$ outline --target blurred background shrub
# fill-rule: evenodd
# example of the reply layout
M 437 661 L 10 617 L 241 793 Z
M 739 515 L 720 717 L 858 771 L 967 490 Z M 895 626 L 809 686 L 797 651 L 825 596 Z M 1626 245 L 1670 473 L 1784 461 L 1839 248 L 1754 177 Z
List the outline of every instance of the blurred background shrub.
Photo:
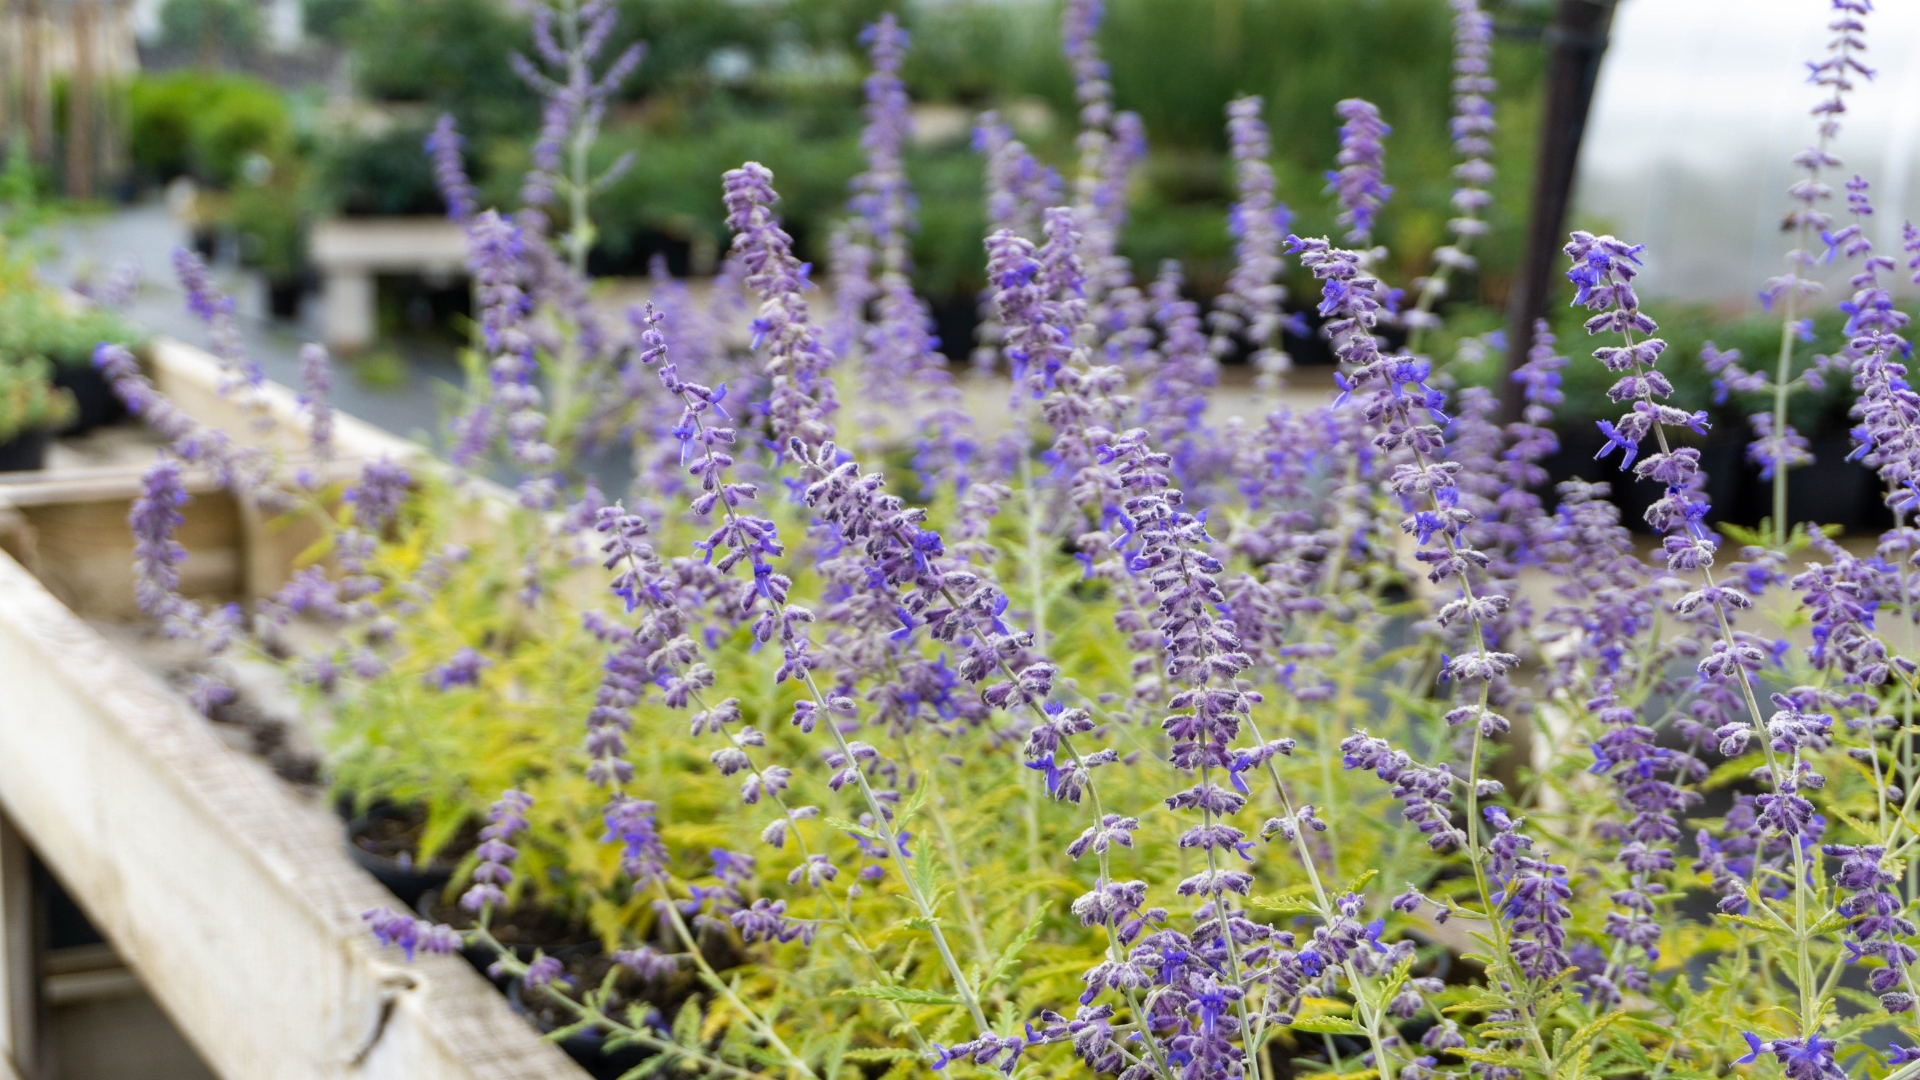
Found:
M 149 183 L 164 183 L 184 174 L 216 188 L 230 185 L 241 177 L 242 165 L 249 156 L 285 153 L 292 148 L 292 123 L 288 102 L 280 89 L 260 79 L 240 74 L 187 69 L 140 77 L 132 86 L 130 100 L 131 121 L 130 152 L 140 178 Z
M 1101 35 L 1121 107 L 1141 112 L 1152 153 L 1135 189 L 1124 251 L 1147 272 L 1163 258 L 1183 258 L 1195 293 L 1214 293 L 1231 267 L 1224 220 L 1232 189 L 1223 129 L 1225 103 L 1243 92 L 1266 96 L 1281 190 L 1304 231 L 1333 227 L 1323 177 L 1336 149 L 1334 103 L 1355 94 L 1377 101 L 1395 130 L 1388 149 L 1390 179 L 1400 187 L 1380 231 L 1409 276 L 1424 268 L 1448 218 L 1450 13 L 1443 0 L 1114 0 Z M 684 273 L 692 252 L 724 243 L 717 174 L 747 158 L 762 160 L 781 177 L 784 213 L 805 255 L 821 262 L 831 222 L 843 213 L 847 179 L 859 168 L 860 28 L 891 5 L 871 0 L 624 0 L 617 38 L 648 42 L 648 58 L 613 109 L 601 153 L 637 152 L 636 168 L 597 202 L 601 271 L 638 274 L 661 251 Z M 309 30 L 351 52 L 355 88 L 380 115 L 380 122 L 339 125 L 320 141 L 317 198 L 332 212 L 415 215 L 438 210 L 420 143 L 434 116 L 450 111 L 468 137 L 469 164 L 491 200 L 512 204 L 537 118 L 535 99 L 512 73 L 506 56 L 527 49 L 524 22 L 506 5 L 487 0 L 307 0 Z M 982 108 L 1000 108 L 1044 160 L 1070 169 L 1075 120 L 1069 75 L 1058 46 L 1059 4 L 1026 0 L 948 0 L 907 6 L 904 18 L 915 39 L 905 72 L 923 123 L 908 165 L 920 198 L 919 285 L 935 303 L 968 304 L 982 285 L 980 163 L 968 146 L 972 119 Z M 1542 4 L 1494 4 L 1495 17 L 1510 33 L 1496 51 L 1501 131 L 1493 234 L 1484 245 L 1479 300 L 1500 304 L 1516 253 L 1533 148 L 1541 57 L 1533 38 L 1547 13 Z

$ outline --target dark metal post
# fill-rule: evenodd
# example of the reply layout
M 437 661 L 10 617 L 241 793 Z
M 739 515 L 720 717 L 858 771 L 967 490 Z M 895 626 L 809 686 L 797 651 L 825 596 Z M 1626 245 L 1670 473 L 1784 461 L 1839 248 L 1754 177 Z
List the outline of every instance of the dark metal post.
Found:
M 1509 298 L 1507 371 L 1509 375 L 1526 362 L 1535 320 L 1543 316 L 1564 241 L 1563 232 L 1584 129 L 1610 27 L 1615 0 L 1558 0 L 1554 21 L 1546 30 L 1544 41 L 1550 50 L 1547 77 L 1547 97 L 1538 150 L 1531 212 L 1519 269 Z M 1507 377 L 1501 387 L 1502 417 L 1507 422 L 1520 420 L 1523 402 L 1520 387 Z

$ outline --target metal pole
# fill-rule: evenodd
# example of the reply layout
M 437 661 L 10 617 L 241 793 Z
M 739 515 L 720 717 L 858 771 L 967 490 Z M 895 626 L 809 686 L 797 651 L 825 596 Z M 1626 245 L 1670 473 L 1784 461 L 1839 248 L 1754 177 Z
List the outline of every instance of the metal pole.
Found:
M 1531 213 L 1520 266 L 1509 297 L 1507 371 L 1510 375 L 1526 362 L 1536 320 L 1544 316 L 1564 238 L 1563 232 L 1584 129 L 1612 19 L 1614 0 L 1558 0 L 1554 21 L 1546 30 L 1544 41 L 1551 51 L 1547 75 L 1547 100 L 1540 134 Z M 1522 388 L 1508 377 L 1500 388 L 1502 420 L 1513 423 L 1522 417 Z

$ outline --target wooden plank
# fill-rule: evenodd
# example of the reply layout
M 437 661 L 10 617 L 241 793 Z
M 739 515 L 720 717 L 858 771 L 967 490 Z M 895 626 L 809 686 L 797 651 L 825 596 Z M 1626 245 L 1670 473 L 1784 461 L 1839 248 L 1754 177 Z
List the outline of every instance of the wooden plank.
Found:
M 201 423 L 223 429 L 238 444 L 271 446 L 291 455 L 305 454 L 308 426 L 292 389 L 270 382 L 258 392 L 263 411 L 249 411 L 241 395 L 220 393 L 224 378 L 218 361 L 202 349 L 165 337 L 155 339 L 150 346 L 150 376 L 156 387 Z M 333 413 L 333 442 L 339 457 L 351 461 L 387 457 L 400 461 L 425 455 L 423 447 L 349 415 L 337 412 Z
M 37 927 L 30 862 L 26 843 L 4 813 L 0 811 L 0 1080 L 38 1073 L 40 997 L 39 992 L 40 970 Z
M 343 851 L 337 820 L 319 803 L 297 798 L 258 762 L 226 747 L 197 714 L 78 619 L 10 558 L 0 558 L 0 799 L 4 810 L 215 1073 L 230 1080 L 351 1076 L 398 1080 L 579 1078 L 583 1073 L 510 1011 L 505 1000 L 459 959 L 435 957 L 410 965 L 373 945 L 359 914 L 391 900 Z

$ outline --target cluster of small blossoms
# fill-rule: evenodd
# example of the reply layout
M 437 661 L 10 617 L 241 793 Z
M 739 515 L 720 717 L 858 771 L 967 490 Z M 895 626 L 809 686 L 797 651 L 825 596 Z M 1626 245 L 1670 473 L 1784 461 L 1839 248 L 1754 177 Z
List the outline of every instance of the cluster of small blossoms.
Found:
M 1888 504 L 1903 516 L 1920 506 L 1920 397 L 1907 385 L 1905 361 L 1910 348 L 1903 336 L 1910 318 L 1896 308 L 1881 275 L 1894 269 L 1893 259 L 1875 254 L 1861 229 L 1871 209 L 1866 202 L 1864 182 L 1846 242 L 1849 256 L 1862 256 L 1862 268 L 1851 280 L 1853 294 L 1839 306 L 1847 316 L 1847 358 L 1853 372 L 1852 384 L 1858 394 L 1850 413 L 1858 422 L 1853 431 L 1857 446 L 1852 455 L 1876 470 L 1888 488 Z M 1909 265 L 1920 280 L 1920 233 L 1909 223 L 1905 228 L 1908 252 L 1915 254 Z
M 769 383 L 766 410 L 773 443 L 779 449 L 795 437 L 816 445 L 831 438 L 834 431 L 831 415 L 839 406 L 826 372 L 834 358 L 822 346 L 817 328 L 811 324 L 802 292 L 809 287 L 807 268 L 792 253 L 792 239 L 779 225 L 771 207 L 777 198 L 771 186 L 772 172 L 755 162 L 726 173 L 724 187 L 728 226 L 735 231 L 734 250 L 746 275 L 746 287 L 764 297 L 752 325 L 754 350 L 768 349 L 764 367 Z
M 176 275 L 186 295 L 188 310 L 207 326 L 211 350 L 221 363 L 223 371 L 222 393 L 244 388 L 248 391 L 258 391 L 266 382 L 265 372 L 247 354 L 238 322 L 234 297 L 219 289 L 204 261 L 194 252 L 185 248 L 176 248 L 172 256 Z
M 1868 979 L 1869 988 L 1879 996 L 1883 1008 L 1891 1014 L 1910 1013 L 1914 1005 L 1913 985 L 1909 971 L 1920 958 L 1920 953 L 1909 942 L 1920 930 L 1912 920 L 1901 914 L 1906 906 L 1896 888 L 1900 878 L 1885 866 L 1886 850 L 1880 845 L 1824 845 L 1822 853 L 1842 861 L 1833 883 L 1848 894 L 1836 907 L 1836 912 L 1849 920 L 1846 945 L 1851 960 L 1874 955 L 1884 965 L 1873 970 Z
M 163 455 L 142 477 L 142 494 L 133 501 L 128 520 L 134 539 L 135 597 L 143 613 L 158 623 L 166 636 L 194 640 L 213 658 L 226 650 L 240 626 L 242 616 L 237 605 L 227 605 L 211 610 L 180 595 L 180 566 L 186 557 L 186 549 L 173 538 L 184 518 L 179 509 L 188 499 L 179 464 Z M 203 673 L 195 675 L 189 695 L 203 713 L 231 698 L 231 689 L 215 677 Z
M 1233 350 L 1233 338 L 1238 336 L 1253 350 L 1250 359 L 1265 389 L 1272 389 L 1292 365 L 1279 337 L 1286 322 L 1282 307 L 1287 294 L 1279 279 L 1285 267 L 1279 251 L 1292 219 L 1290 210 L 1274 200 L 1275 177 L 1267 160 L 1271 153 L 1267 127 L 1261 116 L 1262 99 L 1256 96 L 1237 99 L 1227 106 L 1230 153 L 1234 162 L 1238 197 L 1229 215 L 1228 229 L 1235 241 L 1235 269 L 1208 319 L 1214 336 L 1210 346 L 1215 356 L 1224 356 Z
M 1038 161 L 996 112 L 981 113 L 974 131 L 973 149 L 985 159 L 987 232 L 990 237 L 1003 232 L 1032 241 L 1038 238 L 1042 210 L 1062 203 L 1064 187 L 1058 172 Z M 977 373 L 990 374 L 1001 361 L 1006 341 L 1005 329 L 999 321 L 993 284 L 989 284 L 980 296 L 980 325 L 976 333 L 978 344 L 970 360 Z
M 1168 259 L 1149 291 L 1154 305 L 1153 324 L 1161 336 L 1149 385 L 1140 398 L 1139 421 L 1156 443 L 1172 452 L 1177 475 L 1188 486 L 1209 481 L 1218 470 L 1218 445 L 1212 428 L 1204 422 L 1209 392 L 1219 381 L 1218 365 L 1204 333 L 1198 304 L 1181 296 L 1183 277 L 1178 263 Z
M 331 375 L 327 351 L 317 344 L 309 343 L 302 347 L 299 357 L 302 387 L 297 403 L 308 413 L 309 427 L 309 443 L 315 458 L 324 461 L 332 456 L 333 415 L 328 401 L 331 390 Z
M 1141 332 L 1146 316 L 1144 298 L 1133 283 L 1130 262 L 1118 253 L 1119 233 L 1126 220 L 1126 193 L 1134 169 L 1146 156 L 1144 125 L 1136 113 L 1114 111 L 1108 65 L 1101 57 L 1096 37 L 1105 15 L 1105 0 L 1069 0 L 1062 12 L 1062 44 L 1073 78 L 1080 119 L 1078 173 L 1073 186 L 1072 201 L 1086 276 L 1085 284 L 1091 323 L 1112 348 L 1121 353 L 1137 353 L 1145 337 Z
M 521 199 L 529 208 L 541 208 L 552 201 L 557 189 L 574 196 L 583 194 L 583 177 L 570 172 L 570 165 L 582 164 L 583 146 L 590 146 L 613 94 L 636 71 L 646 51 L 640 43 L 629 46 L 596 77 L 592 68 L 612 35 L 620 10 L 611 0 L 589 0 L 577 6 L 568 3 L 557 15 L 565 21 L 560 39 L 555 37 L 555 9 L 540 1 L 528 5 L 532 15 L 532 38 L 538 58 L 561 75 L 551 78 L 518 52 L 509 55 L 515 72 L 544 102 L 541 128 L 533 148 L 533 165 L 522 186 Z M 624 156 L 592 183 L 601 188 L 631 167 L 633 159 Z
M 185 463 L 210 469 L 217 484 L 270 509 L 284 508 L 285 498 L 272 487 L 273 460 L 258 448 L 237 446 L 225 431 L 203 425 L 158 391 L 144 374 L 137 359 L 124 346 L 103 342 L 95 348 L 93 362 L 129 410 L 167 441 L 169 451 Z
M 505 889 L 516 877 L 510 866 L 520 853 L 508 842 L 528 829 L 527 813 L 532 807 L 531 797 L 516 789 L 508 789 L 493 803 L 486 816 L 489 824 L 481 829 L 481 843 L 476 852 L 478 861 L 471 873 L 472 884 L 461 897 L 460 907 L 484 920 L 491 911 L 504 907 L 509 900 Z M 362 917 L 380 945 L 401 947 L 410 961 L 417 951 L 435 954 L 454 954 L 465 945 L 465 935 L 451 926 L 435 923 L 384 907 L 363 912 Z M 553 981 L 560 969 L 559 962 L 545 956 L 534 961 L 534 970 L 522 974 L 529 988 Z
M 1410 331 L 1432 330 L 1440 324 L 1432 307 L 1445 296 L 1452 272 L 1471 272 L 1477 264 L 1468 251 L 1473 241 L 1489 229 L 1482 216 L 1493 200 L 1487 189 L 1494 179 L 1494 169 L 1487 159 L 1493 153 L 1492 135 L 1496 128 L 1491 97 L 1497 85 L 1490 74 L 1492 21 L 1475 0 L 1449 0 L 1454 16 L 1453 98 L 1454 114 L 1448 125 L 1453 147 L 1461 160 L 1452 173 L 1460 184 L 1451 197 L 1457 215 L 1447 223 L 1455 242 L 1434 249 L 1435 271 L 1415 283 L 1419 301 L 1402 319 Z
M 460 135 L 452 114 L 443 114 L 437 119 L 433 129 L 426 138 L 424 146 L 433 168 L 435 182 L 450 220 L 462 224 L 472 217 L 478 207 L 478 195 L 467 174 L 463 154 L 465 139 Z
M 510 790 L 503 793 L 486 814 L 488 823 L 481 831 L 481 843 L 476 852 L 478 863 L 471 874 L 473 883 L 460 899 L 461 906 L 470 912 L 478 914 L 490 907 L 504 906 L 507 901 L 506 888 L 515 878 L 510 866 L 518 857 L 518 852 L 509 842 L 528 828 L 527 814 L 532 807 L 532 798 L 519 790 Z
M 1376 106 L 1362 99 L 1354 98 L 1339 102 L 1335 111 L 1344 122 L 1339 130 L 1340 148 L 1336 159 L 1339 169 L 1327 172 L 1329 188 L 1343 208 L 1338 222 L 1348 227 L 1347 242 L 1364 246 L 1370 243 L 1374 224 L 1379 210 L 1392 195 L 1394 188 L 1384 183 L 1384 138 L 1392 131 L 1382 120 Z
M 1814 357 L 1810 369 L 1794 373 L 1795 341 L 1812 341 L 1811 322 L 1802 317 L 1801 302 L 1819 294 L 1823 287 L 1810 276 L 1823 257 L 1814 249 L 1816 238 L 1828 242 L 1827 260 L 1859 232 L 1849 227 L 1838 238 L 1829 232 L 1833 218 L 1821 207 L 1834 193 L 1822 174 L 1843 164 L 1832 151 L 1856 78 L 1871 79 L 1873 72 L 1859 60 L 1865 50 L 1863 18 L 1872 10 L 1870 0 L 1830 0 L 1833 15 L 1826 57 L 1808 63 L 1810 81 L 1825 92 L 1811 111 L 1817 122 L 1817 138 L 1791 161 L 1804 174 L 1787 189 L 1792 206 L 1782 219 L 1781 229 L 1795 234 L 1795 246 L 1785 256 L 1786 272 L 1768 280 L 1757 296 L 1767 310 L 1779 310 L 1783 321 L 1780 354 L 1775 372 L 1743 371 L 1737 355 L 1725 354 L 1705 358 L 1716 375 L 1716 393 L 1736 392 L 1767 397 L 1766 408 L 1749 416 L 1755 436 L 1748 453 L 1774 487 L 1773 516 L 1782 520 L 1786 512 L 1786 472 L 1813 461 L 1806 440 L 1786 422 L 1789 397 L 1803 389 L 1819 390 L 1836 358 Z M 1864 204 L 1865 182 L 1857 177 L 1847 186 L 1857 215 Z M 1786 521 L 1774 520 L 1775 546 L 1785 543 Z

